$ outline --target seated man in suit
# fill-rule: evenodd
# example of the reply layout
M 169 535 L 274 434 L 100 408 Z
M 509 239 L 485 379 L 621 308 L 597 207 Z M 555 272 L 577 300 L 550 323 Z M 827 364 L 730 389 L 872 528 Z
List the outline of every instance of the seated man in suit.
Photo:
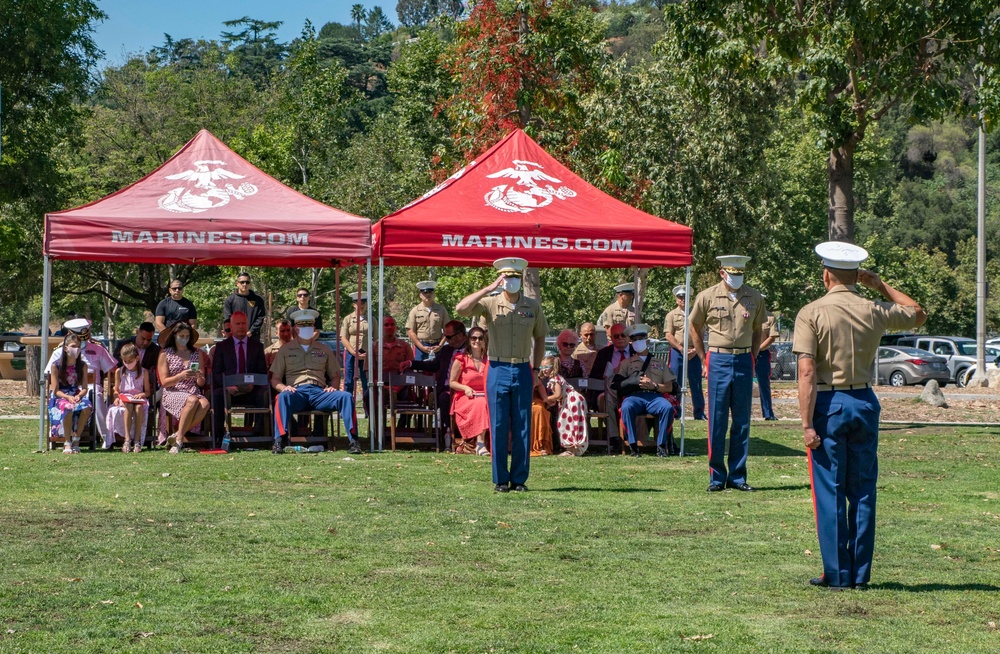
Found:
M 278 393 L 275 403 L 275 439 L 273 449 L 274 454 L 283 454 L 282 439 L 290 431 L 292 415 L 298 412 L 312 410 L 327 412 L 338 411 L 350 441 L 349 453 L 360 454 L 362 450 L 357 439 L 354 398 L 352 393 L 338 390 L 341 380 L 341 367 L 337 357 L 329 346 L 315 339 L 314 319 L 319 313 L 311 308 L 293 312 L 292 317 L 295 337 L 278 351 L 270 370 L 272 386 Z
M 230 318 L 231 335 L 216 346 L 212 364 L 212 398 L 214 410 L 214 433 L 216 440 L 220 440 L 225 432 L 225 420 L 224 409 L 225 393 L 230 396 L 231 405 L 265 407 L 270 400 L 267 387 L 248 385 L 225 386 L 224 379 L 225 375 L 242 374 L 267 374 L 263 345 L 257 340 L 249 337 L 249 321 L 247 315 L 240 311 L 235 311 Z M 257 416 L 249 415 L 249 426 L 257 427 L 261 426 L 254 420 Z
M 403 362 L 400 367 L 400 373 L 410 368 L 424 372 L 432 372 L 435 376 L 435 386 L 438 399 L 438 413 L 442 425 L 450 425 L 451 401 L 450 377 L 451 363 L 454 355 L 465 350 L 467 339 L 466 328 L 463 322 L 455 319 L 445 324 L 443 331 L 443 336 L 446 342 L 438 351 L 434 359 L 419 361 Z M 450 427 L 446 427 L 446 443 L 450 431 Z
M 626 335 L 626 325 L 621 322 L 610 327 L 608 334 L 610 340 L 609 344 L 597 352 L 588 377 L 594 379 L 602 379 L 605 383 L 605 389 L 604 393 L 589 392 L 587 398 L 588 406 L 597 407 L 600 411 L 608 413 L 607 429 L 612 451 L 622 452 L 622 443 L 618 428 L 617 409 L 619 402 L 617 392 L 611 388 L 610 382 L 618 371 L 622 363 L 633 354 Z

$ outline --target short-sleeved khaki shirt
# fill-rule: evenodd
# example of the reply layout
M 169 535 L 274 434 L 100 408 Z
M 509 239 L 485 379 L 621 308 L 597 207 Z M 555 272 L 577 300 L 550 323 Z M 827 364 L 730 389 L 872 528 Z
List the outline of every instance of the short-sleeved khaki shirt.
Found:
M 420 341 L 431 341 L 438 343 L 442 339 L 444 325 L 449 321 L 449 315 L 447 309 L 442 305 L 434 302 L 430 307 L 426 307 L 421 303 L 410 310 L 405 326 L 407 330 L 412 330 Z
M 765 321 L 762 327 L 762 339 L 772 336 L 776 338 L 780 335 L 777 326 L 777 321 L 775 316 L 770 311 L 766 311 L 766 316 Z
M 811 354 L 815 359 L 817 385 L 847 386 L 870 383 L 873 378 L 876 353 L 882 336 L 887 329 L 897 330 L 910 329 L 916 326 L 917 319 L 916 308 L 902 306 L 889 302 L 874 302 L 861 296 L 855 286 L 836 285 L 823 297 L 803 307 L 796 317 L 792 351 L 797 354 Z
M 676 378 L 664 361 L 655 358 L 649 364 L 644 374 L 657 384 L 669 384 L 676 379 Z M 634 353 L 631 357 L 621 363 L 617 374 L 627 377 L 635 372 L 641 371 L 644 364 L 644 358 Z
M 533 353 L 533 339 L 544 339 L 548 331 L 548 326 L 539 302 L 521 293 L 513 305 L 505 299 L 504 293 L 493 296 L 488 296 L 481 299 L 473 311 L 473 317 L 479 316 L 485 319 L 489 338 L 488 357 L 493 360 L 519 359 L 523 361 L 530 361 Z
M 360 314 L 360 324 L 357 319 L 358 315 L 357 309 L 355 311 L 344 317 L 341 324 L 340 336 L 342 343 L 349 343 L 355 352 L 359 349 L 367 350 L 367 346 L 369 326 L 366 313 Z
M 636 324 L 636 319 L 634 306 L 630 306 L 625 308 L 620 307 L 617 301 L 610 304 L 602 313 L 598 319 L 597 324 L 603 327 L 607 332 L 615 324 L 623 323 L 628 326 L 632 326 Z
M 751 287 L 744 285 L 734 293 L 735 301 L 731 298 L 724 282 L 720 283 L 699 293 L 692 305 L 689 318 L 692 329 L 700 330 L 707 326 L 709 334 L 707 347 L 732 348 L 752 348 L 753 333 L 761 328 L 764 322 L 766 312 L 763 299 L 760 293 Z
M 314 384 L 323 387 L 330 385 L 337 385 L 341 376 L 341 365 L 333 351 L 324 343 L 314 342 L 306 351 L 297 340 L 293 339 L 278 350 L 270 369 L 273 378 L 279 382 L 288 385 Z
M 671 334 L 679 344 L 684 342 L 684 310 L 678 307 L 667 313 L 665 318 L 664 329 L 664 334 Z M 690 333 L 686 348 L 691 348 Z

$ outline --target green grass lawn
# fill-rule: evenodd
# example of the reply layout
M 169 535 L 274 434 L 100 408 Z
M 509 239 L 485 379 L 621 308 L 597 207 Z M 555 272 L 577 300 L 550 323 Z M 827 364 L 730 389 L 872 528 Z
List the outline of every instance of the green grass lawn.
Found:
M 822 571 L 799 430 L 754 424 L 749 480 L 760 492 L 708 494 L 704 422 L 690 428 L 689 448 L 699 456 L 682 459 L 605 457 L 533 459 L 528 494 L 493 494 L 488 459 L 418 452 L 352 457 L 343 452 L 276 457 L 265 451 L 222 456 L 106 453 L 36 454 L 37 422 L 0 422 L 0 651 L 386 652 L 1000 652 L 1000 436 L 990 430 L 893 428 L 882 430 L 877 547 L 871 591 L 831 592 L 806 585 Z

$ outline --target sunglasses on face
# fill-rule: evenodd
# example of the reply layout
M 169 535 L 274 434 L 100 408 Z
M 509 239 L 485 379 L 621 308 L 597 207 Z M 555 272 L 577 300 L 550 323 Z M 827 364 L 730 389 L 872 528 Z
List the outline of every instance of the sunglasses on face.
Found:
M 305 293 L 301 293 L 297 294 L 297 297 L 309 297 L 309 294 Z
M 179 291 L 183 290 L 183 287 L 170 287 L 169 290 L 172 291 Z
M 484 339 L 483 337 L 479 336 L 470 336 L 468 340 L 473 341 L 483 341 Z
M 624 334 L 615 334 L 617 335 L 612 335 L 612 339 L 617 340 L 623 339 L 626 338 Z
M 564 342 L 559 344 L 562 347 L 574 347 L 578 344 L 574 343 Z
M 237 280 L 237 283 L 240 284 L 249 284 L 251 283 L 250 280 Z

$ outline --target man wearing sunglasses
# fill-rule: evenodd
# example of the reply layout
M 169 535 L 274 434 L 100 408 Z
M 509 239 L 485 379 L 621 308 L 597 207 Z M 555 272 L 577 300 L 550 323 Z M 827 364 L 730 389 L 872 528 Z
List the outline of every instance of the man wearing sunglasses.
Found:
M 607 432 L 612 452 L 622 452 L 623 445 L 619 429 L 619 423 L 617 418 L 618 394 L 610 385 L 611 379 L 617 374 L 622 363 L 634 354 L 626 334 L 626 324 L 620 323 L 611 326 L 609 330 L 609 344 L 598 351 L 590 371 L 589 378 L 603 380 L 605 384 L 605 392 L 598 394 L 594 392 L 588 394 L 588 406 L 596 406 L 602 412 L 606 411 L 610 416 L 607 422 Z
M 198 327 L 197 310 L 191 301 L 183 297 L 184 284 L 179 279 L 173 279 L 168 286 L 168 296 L 159 302 L 154 313 L 154 323 L 157 331 L 164 331 L 176 322 L 183 321 L 187 322 L 194 328 Z
M 266 308 L 264 299 L 253 291 L 251 278 L 248 272 L 240 272 L 236 279 L 236 290 L 225 299 L 223 307 L 223 319 L 229 319 L 236 311 L 241 311 L 246 314 L 249 322 L 249 336 L 259 342 L 266 313 Z
M 431 279 L 417 283 L 421 302 L 410 310 L 406 323 L 407 334 L 415 349 L 414 354 L 416 360 L 423 360 L 434 357 L 438 351 L 445 343 L 443 336 L 444 325 L 449 322 L 449 315 L 446 308 L 435 301 L 435 291 L 437 283 Z
M 525 492 L 529 472 L 532 398 L 536 372 L 545 353 L 545 338 L 548 328 L 540 303 L 521 292 L 522 277 L 529 263 L 521 258 L 501 258 L 493 263 L 499 274 L 493 283 L 465 297 L 455 308 L 461 316 L 485 318 L 490 338 L 488 346 L 489 370 L 486 382 L 486 395 L 489 407 L 494 488 L 495 492 Z M 511 433 L 510 464 L 508 469 L 508 433 Z M 489 294 L 502 289 L 498 295 Z
M 310 305 L 310 290 L 303 287 L 297 289 L 295 296 L 296 302 L 285 311 L 285 319 L 291 324 L 292 318 L 292 314 L 302 310 L 311 309 L 316 310 L 318 308 Z M 322 330 L 322 319 L 321 315 L 317 313 L 314 325 L 316 335 Z

